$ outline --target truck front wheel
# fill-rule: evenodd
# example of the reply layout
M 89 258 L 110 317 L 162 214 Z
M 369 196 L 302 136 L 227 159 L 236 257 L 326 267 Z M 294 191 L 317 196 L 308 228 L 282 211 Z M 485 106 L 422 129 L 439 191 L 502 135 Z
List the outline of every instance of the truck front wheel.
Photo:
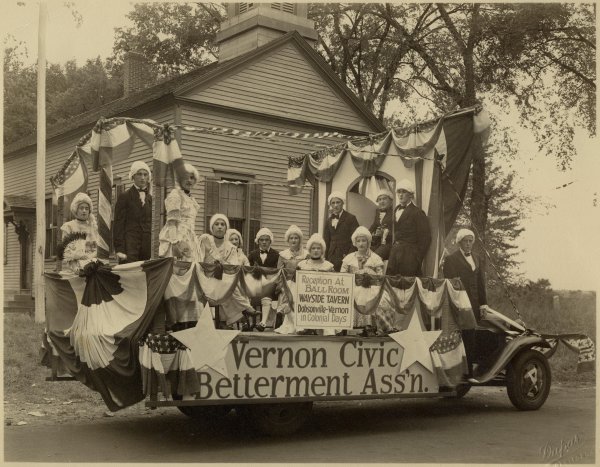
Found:
M 551 382 L 551 371 L 546 357 L 538 351 L 527 349 L 518 354 L 507 366 L 506 381 L 507 393 L 513 405 L 520 410 L 537 410 L 543 405 L 547 398 L 550 390 Z

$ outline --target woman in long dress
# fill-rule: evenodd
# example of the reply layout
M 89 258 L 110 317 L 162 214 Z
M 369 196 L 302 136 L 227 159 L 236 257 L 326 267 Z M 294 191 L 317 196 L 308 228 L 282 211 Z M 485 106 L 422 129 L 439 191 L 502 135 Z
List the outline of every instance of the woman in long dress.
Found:
M 226 239 L 226 233 L 229 228 L 229 219 L 223 214 L 217 213 L 212 216 L 209 223 L 210 234 L 204 234 L 199 237 L 199 261 L 207 263 L 215 263 L 235 265 L 243 265 L 245 256 L 238 248 Z M 248 316 L 254 316 L 256 313 L 252 307 L 248 298 L 242 293 L 239 284 L 233 290 L 230 297 L 221 302 L 221 308 L 226 319 L 227 326 L 232 329 L 239 329 L 243 331 L 250 331 L 250 326 Z
M 182 261 L 197 262 L 199 257 L 198 241 L 195 232 L 195 220 L 200 206 L 191 195 L 191 190 L 199 178 L 197 170 L 190 164 L 186 163 L 184 166 L 186 173 L 184 177 L 178 181 L 165 200 L 166 222 L 159 235 L 159 257 L 174 257 Z
M 61 245 L 58 246 L 58 256 L 62 261 L 63 270 L 77 274 L 85 265 L 97 257 L 97 251 L 98 229 L 96 220 L 93 212 L 93 204 L 91 198 L 85 193 L 78 193 L 74 198 L 71 204 L 70 210 L 73 216 L 72 220 L 65 223 L 60 227 L 63 235 Z
M 384 271 L 384 264 L 382 258 L 370 249 L 372 238 L 371 232 L 363 226 L 359 226 L 352 235 L 352 243 L 358 249 L 344 257 L 341 268 L 341 272 L 357 274 L 361 274 L 382 275 Z M 365 334 L 371 335 L 375 335 L 375 329 L 373 321 L 373 316 L 355 312 L 354 327 L 361 327 L 365 328 Z M 361 298 L 365 299 L 373 297 L 367 297 L 369 292 L 374 293 L 374 289 L 359 287 L 355 291 L 355 300 L 362 301 Z M 366 296 L 361 297 L 362 293 Z

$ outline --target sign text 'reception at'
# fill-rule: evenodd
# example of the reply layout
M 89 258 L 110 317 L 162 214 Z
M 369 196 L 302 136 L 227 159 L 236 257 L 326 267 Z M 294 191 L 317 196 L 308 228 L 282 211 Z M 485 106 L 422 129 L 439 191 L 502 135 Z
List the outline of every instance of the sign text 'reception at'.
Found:
M 322 329 L 326 328 L 345 329 L 352 329 L 354 308 L 353 294 L 354 290 L 354 275 L 345 273 L 332 273 L 324 274 L 316 272 L 302 271 L 297 271 L 296 276 L 295 313 L 295 323 L 297 328 Z
M 384 341 L 368 343 L 357 340 L 320 342 L 302 341 L 286 343 L 280 341 L 232 342 L 226 358 L 228 378 L 208 368 L 198 373 L 200 384 L 200 393 L 195 395 L 195 399 L 206 400 L 281 398 L 308 398 L 358 396 L 364 397 L 400 394 L 434 393 L 438 391 L 437 381 L 433 375 L 418 363 L 413 364 L 409 369 L 400 373 L 400 365 L 403 353 L 402 348 L 392 341 Z

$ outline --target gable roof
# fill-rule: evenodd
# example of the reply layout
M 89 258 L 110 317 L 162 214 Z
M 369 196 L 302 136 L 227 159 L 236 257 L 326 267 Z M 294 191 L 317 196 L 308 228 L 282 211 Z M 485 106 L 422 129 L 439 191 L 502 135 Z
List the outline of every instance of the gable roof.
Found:
M 123 97 L 54 125 L 47 130 L 47 140 L 79 128 L 88 129 L 95 124 L 100 117 L 112 117 L 121 115 L 125 112 L 167 96 L 175 97 L 184 93 L 231 70 L 242 66 L 246 63 L 288 42 L 292 41 L 297 44 L 306 57 L 311 60 L 332 86 L 338 90 L 365 119 L 373 128 L 375 132 L 385 131 L 385 127 L 373 114 L 335 74 L 326 62 L 302 37 L 297 31 L 292 31 L 258 48 L 248 52 L 228 61 L 212 63 L 140 91 Z M 5 155 L 16 151 L 36 144 L 36 137 L 35 133 L 5 146 Z

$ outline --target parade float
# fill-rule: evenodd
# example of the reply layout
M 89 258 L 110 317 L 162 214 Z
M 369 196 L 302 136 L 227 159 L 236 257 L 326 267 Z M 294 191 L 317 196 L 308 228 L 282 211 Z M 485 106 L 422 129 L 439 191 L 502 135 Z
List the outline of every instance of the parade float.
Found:
M 59 201 L 65 192 L 66 173 L 73 173 L 82 153 L 91 159 L 100 176 L 98 261 L 91 261 L 77 275 L 64 270 L 46 274 L 46 323 L 48 339 L 55 354 L 75 378 L 100 394 L 109 409 L 115 411 L 145 400 L 148 407 L 175 406 L 190 418 L 223 416 L 233 409 L 251 419 L 266 434 L 288 434 L 299 428 L 309 415 L 314 402 L 371 399 L 464 396 L 471 387 L 488 385 L 505 386 L 511 402 L 520 410 L 539 410 L 551 390 L 551 373 L 547 360 L 561 342 L 579 353 L 579 369 L 594 368 L 594 342 L 580 334 L 544 335 L 489 309 L 478 324 L 460 280 L 438 278 L 446 236 L 456 219 L 466 187 L 473 148 L 484 140 L 490 122 L 481 107 L 460 110 L 430 122 L 366 137 L 349 139 L 313 153 L 290 157 L 287 179 L 292 197 L 308 183 L 314 187 L 318 210 L 314 227 L 321 232 L 326 218 L 326 198 L 333 191 L 347 192 L 348 208 L 364 226 L 371 222 L 375 192 L 382 186 L 393 190 L 396 181 L 406 178 L 416 183 L 416 203 L 427 213 L 432 229 L 432 243 L 424 265 L 424 277 L 378 276 L 341 273 L 325 273 L 204 263 L 183 263 L 169 257 L 113 266 L 109 261 L 112 164 L 127 158 L 137 137 L 153 148 L 154 191 L 161 190 L 169 170 L 179 171 L 184 164 L 171 126 L 144 120 L 122 118 L 102 120 L 81 141 L 53 181 Z M 305 335 L 247 332 L 220 328 L 219 307 L 236 289 L 252 300 L 277 293 L 286 313 L 293 313 L 297 326 L 348 331 L 344 336 Z M 363 337 L 352 325 L 356 313 L 376 316 L 384 310 L 393 315 L 397 331 L 385 336 Z M 226 128 L 185 128 L 181 130 L 221 132 L 236 137 L 320 138 L 329 135 L 286 132 L 245 132 Z M 467 381 L 467 361 L 461 333 L 472 328 L 485 351 L 472 356 L 475 372 Z M 155 238 L 161 227 L 158 196 L 153 219 Z

